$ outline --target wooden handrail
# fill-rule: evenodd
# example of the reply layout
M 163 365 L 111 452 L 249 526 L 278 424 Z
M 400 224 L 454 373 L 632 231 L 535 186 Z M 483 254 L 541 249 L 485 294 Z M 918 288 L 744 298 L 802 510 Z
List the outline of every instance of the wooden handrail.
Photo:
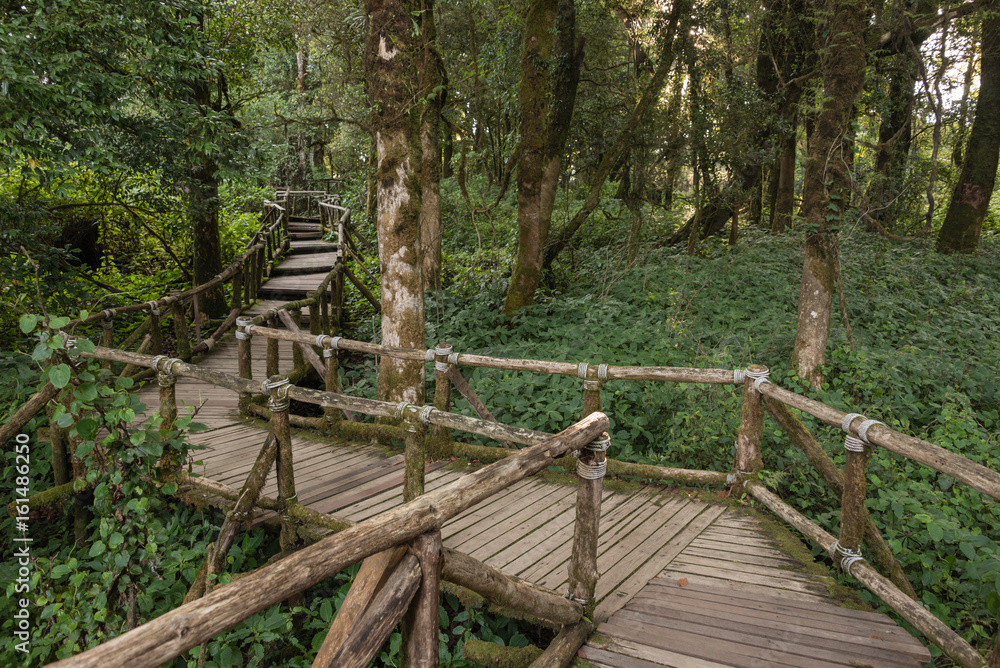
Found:
M 594 441 L 610 426 L 606 415 L 594 413 L 563 431 L 534 446 L 465 476 L 432 492 L 327 538 L 214 591 L 203 598 L 184 605 L 97 647 L 52 665 L 62 668 L 97 668 L 112 665 L 123 665 L 135 668 L 155 668 L 253 615 L 336 574 L 355 562 L 439 528 L 451 518 L 522 479 L 544 470 L 557 458 Z

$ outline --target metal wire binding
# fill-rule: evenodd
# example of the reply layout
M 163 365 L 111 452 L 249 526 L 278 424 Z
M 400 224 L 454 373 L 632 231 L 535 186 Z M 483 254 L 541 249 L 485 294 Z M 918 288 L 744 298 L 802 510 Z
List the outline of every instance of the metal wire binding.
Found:
M 458 365 L 458 361 L 459 355 L 458 353 L 452 353 L 448 355 L 448 363 L 454 365 Z
M 330 347 L 334 350 L 338 350 L 340 340 L 344 337 L 338 336 L 333 336 L 330 341 Z
M 266 378 L 261 384 L 261 392 L 268 396 L 268 407 L 272 412 L 286 412 L 289 408 L 289 400 L 287 396 L 290 383 L 289 379 L 286 377 L 274 382 Z M 274 396 L 270 395 L 271 390 L 277 390 Z
M 237 328 L 235 334 L 237 340 L 250 340 L 252 335 L 251 333 L 252 327 L 252 318 L 248 317 L 242 316 L 236 319 L 236 326 Z
M 586 379 L 589 368 L 589 363 L 585 362 L 580 362 L 582 363 L 578 363 L 577 369 L 577 373 L 578 377 L 582 379 Z
M 158 316 L 160 315 L 160 311 L 158 305 L 156 301 L 150 301 L 145 304 L 149 308 L 151 315 Z
M 608 364 L 601 363 L 598 367 L 598 379 L 601 381 L 607 381 Z
M 404 417 L 406 409 L 412 405 L 405 402 L 400 402 L 397 406 L 395 410 L 394 417 L 397 419 L 401 419 Z
M 598 452 L 606 452 L 610 445 L 610 436 L 604 436 L 593 441 L 583 447 L 586 449 Z
M 453 346 L 449 346 L 443 347 L 435 347 L 434 351 L 435 357 L 435 371 L 446 372 L 448 367 L 448 362 L 442 362 L 437 360 L 436 357 L 446 356 L 450 357 L 453 352 Z
M 600 381 L 592 380 L 583 380 L 583 386 L 584 390 L 589 391 L 599 391 L 601 387 Z
M 769 369 L 765 369 L 762 371 L 752 371 L 748 369 L 745 372 L 745 376 L 754 380 L 754 389 L 758 391 L 760 390 L 760 386 L 764 383 L 769 383 Z
M 595 480 L 605 476 L 607 469 L 607 460 L 591 464 L 586 463 L 582 460 L 577 460 L 577 474 L 581 479 L 590 480 Z
M 738 385 L 742 385 L 745 380 L 745 369 L 740 368 L 736 368 L 733 372 L 734 376 L 734 384 Z
M 430 362 L 430 361 L 434 361 L 435 357 L 435 349 L 427 349 L 425 352 L 425 361 Z
M 882 422 L 872 419 L 867 419 L 858 427 L 858 435 L 861 440 L 866 443 L 870 443 L 870 442 L 867 436 L 868 430 L 873 426 L 877 424 L 885 426 Z
M 421 408 L 418 417 L 418 419 L 424 424 L 430 425 L 430 413 L 434 410 L 434 405 L 426 405 Z
M 850 433 L 850 426 L 854 419 L 859 417 L 864 418 L 865 416 L 859 413 L 849 413 L 843 419 L 840 426 L 845 433 L 845 441 L 844 445 L 845 449 L 850 452 L 861 453 L 865 451 L 865 441 L 855 436 Z
M 565 594 L 564 593 L 564 598 L 578 603 L 585 606 L 586 602 L 584 599 L 578 598 L 573 597 L 570 590 L 568 588 Z
M 330 337 L 324 334 L 320 334 L 316 336 L 314 345 L 318 347 L 324 347 L 325 344 L 324 339 L 329 339 Z
M 851 569 L 855 563 L 865 561 L 860 550 L 851 550 L 843 547 L 837 540 L 831 546 L 829 552 L 832 558 L 835 560 L 839 559 L 841 568 L 845 572 L 852 575 Z

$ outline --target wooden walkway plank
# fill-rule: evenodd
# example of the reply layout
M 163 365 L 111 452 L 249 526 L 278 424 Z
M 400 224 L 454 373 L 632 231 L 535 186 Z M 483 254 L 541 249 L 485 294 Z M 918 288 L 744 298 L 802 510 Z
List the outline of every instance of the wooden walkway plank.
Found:
M 675 668 L 726 668 L 730 665 L 692 657 L 639 643 L 615 638 L 608 638 L 603 648 L 586 645 L 578 655 L 597 666 L 606 666 L 610 668 L 661 668 L 666 665 Z

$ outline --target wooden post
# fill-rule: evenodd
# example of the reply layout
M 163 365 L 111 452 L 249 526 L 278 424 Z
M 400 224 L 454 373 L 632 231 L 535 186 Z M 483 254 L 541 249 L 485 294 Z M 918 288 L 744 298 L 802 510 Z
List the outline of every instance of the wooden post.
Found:
M 150 329 L 151 343 L 150 352 L 154 355 L 160 355 L 163 351 L 162 333 L 160 319 L 160 311 L 159 306 L 154 300 L 148 303 L 150 311 Z
M 838 542 L 842 568 L 849 573 L 851 565 L 860 558 L 860 543 L 865 533 L 866 468 L 869 455 L 866 447 L 867 439 L 867 428 L 876 421 L 864 420 L 858 430 L 858 437 L 850 433 L 851 424 L 856 417 L 864 417 L 858 414 L 847 414 L 841 426 L 845 432 L 845 445 L 846 455 L 842 501 L 840 534 Z
M 177 353 L 181 359 L 190 359 L 191 355 L 191 348 L 185 312 L 184 304 L 178 299 L 171 304 L 174 333 L 176 341 Z
M 231 311 L 242 311 L 243 302 L 242 297 L 242 289 L 243 275 L 242 271 L 237 271 L 232 278 L 231 307 Z
M 157 377 L 159 389 L 159 413 L 162 419 L 160 427 L 161 432 L 168 432 L 174 429 L 177 413 L 175 390 L 176 378 L 170 370 L 173 359 L 160 359 L 156 365 Z
M 102 329 L 102 346 L 108 348 L 113 348 L 114 344 L 113 335 L 115 311 L 113 309 L 103 311 L 106 317 L 101 323 Z M 104 369 L 111 370 L 113 363 L 109 360 L 103 360 L 100 366 Z
M 49 420 L 49 435 L 52 453 L 52 466 L 55 486 L 69 483 L 72 479 L 72 465 L 68 450 L 68 428 L 58 427 L 53 419 L 55 411 L 55 404 L 48 404 L 47 409 Z
M 582 418 L 592 413 L 600 411 L 601 404 L 600 393 L 602 382 L 607 378 L 607 369 L 608 365 L 602 363 L 595 372 L 585 363 L 578 366 L 578 376 L 583 379 L 583 403 Z
M 279 542 L 282 550 L 291 549 L 297 541 L 295 527 L 288 509 L 297 503 L 294 481 L 291 437 L 289 425 L 289 401 L 287 396 L 289 384 L 287 376 L 274 375 L 269 377 L 263 388 L 269 394 L 268 407 L 271 412 L 271 430 L 278 443 L 277 464 L 276 468 L 279 503 L 283 506 L 279 513 L 281 528 Z
M 437 344 L 434 350 L 435 370 L 435 387 L 433 404 L 436 409 L 447 413 L 450 409 L 451 384 L 447 374 L 449 362 L 448 358 L 453 352 L 453 345 L 441 342 Z M 431 442 L 434 447 L 451 441 L 450 430 L 445 427 L 435 425 L 431 431 Z
M 325 389 L 328 392 L 339 393 L 339 361 L 338 356 L 339 352 L 335 340 L 330 343 L 331 347 L 324 346 L 323 351 L 323 356 L 326 368 Z M 324 414 L 330 428 L 333 433 L 337 433 L 337 428 L 341 419 L 340 411 L 332 407 L 324 407 Z
M 247 331 L 251 324 L 252 318 L 247 316 L 237 317 L 235 335 L 238 342 L 238 373 L 241 378 L 252 380 L 252 332 Z M 238 401 L 240 414 L 246 414 L 252 401 L 251 393 L 241 392 Z
M 609 434 L 605 433 L 599 438 L 580 449 L 577 471 L 579 477 L 574 534 L 570 564 L 568 597 L 584 605 L 588 616 L 592 615 L 595 602 L 594 595 L 598 577 L 597 558 L 600 512 L 602 496 L 602 481 L 606 471 L 606 455 L 610 440 Z
M 403 493 L 404 502 L 411 501 L 424 493 L 425 450 L 424 443 L 424 427 L 416 418 L 404 418 L 402 425 L 405 431 L 405 448 L 404 453 L 405 463 Z M 408 404 L 400 404 L 401 407 Z
M 193 315 L 195 334 L 195 339 L 196 345 L 200 345 L 202 341 L 201 327 L 200 306 L 199 307 L 200 298 L 196 295 L 192 300 Z
M 333 331 L 338 334 L 342 331 L 343 323 L 344 291 L 344 259 L 343 251 L 338 248 L 335 269 L 335 276 L 333 282 L 333 291 L 331 308 L 333 316 Z
M 763 420 L 764 410 L 761 396 L 757 384 L 766 382 L 769 371 L 766 367 L 759 365 L 749 365 L 744 373 L 743 394 L 741 409 L 741 421 L 737 436 L 734 466 L 736 476 L 753 475 L 763 467 L 760 447 L 763 431 Z
M 421 583 L 408 613 L 404 618 L 402 628 L 403 643 L 402 668 L 439 668 L 439 640 L 438 636 L 439 618 L 438 612 L 442 561 L 442 545 L 440 529 L 420 535 L 411 542 L 411 550 L 418 560 L 421 572 Z
M 293 368 L 297 368 L 305 364 L 303 353 L 299 346 L 293 344 L 292 349 Z M 301 329 L 301 325 L 302 313 L 301 309 L 296 309 L 291 312 L 292 321 Z
M 279 343 L 277 339 L 267 337 L 266 362 L 266 372 L 269 377 L 279 373 L 279 369 L 280 355 L 278 347 Z M 276 320 L 273 314 L 269 314 L 266 321 L 269 328 L 277 328 Z

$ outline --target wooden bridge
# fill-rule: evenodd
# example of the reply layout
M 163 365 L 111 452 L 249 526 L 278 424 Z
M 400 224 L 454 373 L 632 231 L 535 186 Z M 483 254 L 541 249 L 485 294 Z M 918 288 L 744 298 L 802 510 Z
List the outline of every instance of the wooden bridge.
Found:
M 178 351 L 204 353 L 198 364 L 163 356 L 155 341 L 160 308 L 171 307 L 175 320 L 185 320 L 184 299 L 197 299 L 198 289 L 163 299 L 149 308 L 151 324 L 138 353 L 113 348 L 108 331 L 94 356 L 160 380 L 138 391 L 141 399 L 171 427 L 178 411 L 197 406 L 197 419 L 209 428 L 188 440 L 205 447 L 185 489 L 231 511 L 185 605 L 93 650 L 60 662 L 59 666 L 157 666 L 257 612 L 297 594 L 361 559 L 365 562 L 313 665 L 364 668 L 408 609 L 406 652 L 411 666 L 436 666 L 438 578 L 471 589 L 505 611 L 540 618 L 561 631 L 533 666 L 589 665 L 612 668 L 739 666 L 918 666 L 932 657 L 925 647 L 884 614 L 840 606 L 831 595 L 833 580 L 788 530 L 719 494 L 678 491 L 674 483 L 746 492 L 841 563 L 848 571 L 962 666 L 984 666 L 983 657 L 899 588 L 908 586 L 892 556 L 878 551 L 879 539 L 863 507 L 865 447 L 883 447 L 933 467 L 995 498 L 1000 497 L 1000 475 L 963 458 L 853 413 L 849 415 L 773 385 L 762 366 L 744 370 L 623 367 L 495 358 L 455 352 L 445 345 L 429 350 L 397 349 L 330 336 L 339 329 L 345 277 L 362 287 L 344 261 L 360 252 L 345 209 L 320 200 L 320 220 L 290 216 L 273 204 L 247 254 L 219 279 L 232 283 L 233 313 L 210 338 Z M 632 380 L 734 384 L 743 388 L 742 422 L 731 474 L 616 463 L 606 441 L 607 418 L 599 412 L 603 383 Z M 839 480 L 845 495 L 838 541 L 754 480 L 761 467 L 761 434 L 765 405 L 795 440 L 805 430 L 787 407 L 794 407 L 846 431 L 848 460 Z M 466 365 L 577 376 L 583 380 L 584 416 L 557 436 L 496 423 L 457 370 Z M 435 404 L 421 407 L 346 396 L 338 387 L 339 354 L 344 350 L 435 363 Z M 214 591 L 205 575 L 218 571 L 240 526 L 273 521 L 282 528 L 282 547 L 292 551 L 304 532 L 318 542 Z M 505 447 L 467 446 L 452 439 L 459 430 L 491 437 Z M 478 420 L 449 411 L 455 387 L 481 415 Z M 313 371 L 325 378 L 325 393 L 284 383 Z M 860 557 L 860 543 L 871 545 L 884 576 Z M 292 406 L 322 406 L 323 417 L 296 416 Z M 375 441 L 405 442 L 404 454 L 389 454 Z M 546 473 L 552 464 L 577 468 L 577 475 Z M 321 230 L 339 230 L 336 244 L 320 241 Z M 395 425 L 360 421 L 361 414 L 395 421 Z M 603 484 L 604 471 L 632 481 Z M 493 464 L 469 467 L 455 455 Z M 277 261 L 268 280 L 266 255 Z

